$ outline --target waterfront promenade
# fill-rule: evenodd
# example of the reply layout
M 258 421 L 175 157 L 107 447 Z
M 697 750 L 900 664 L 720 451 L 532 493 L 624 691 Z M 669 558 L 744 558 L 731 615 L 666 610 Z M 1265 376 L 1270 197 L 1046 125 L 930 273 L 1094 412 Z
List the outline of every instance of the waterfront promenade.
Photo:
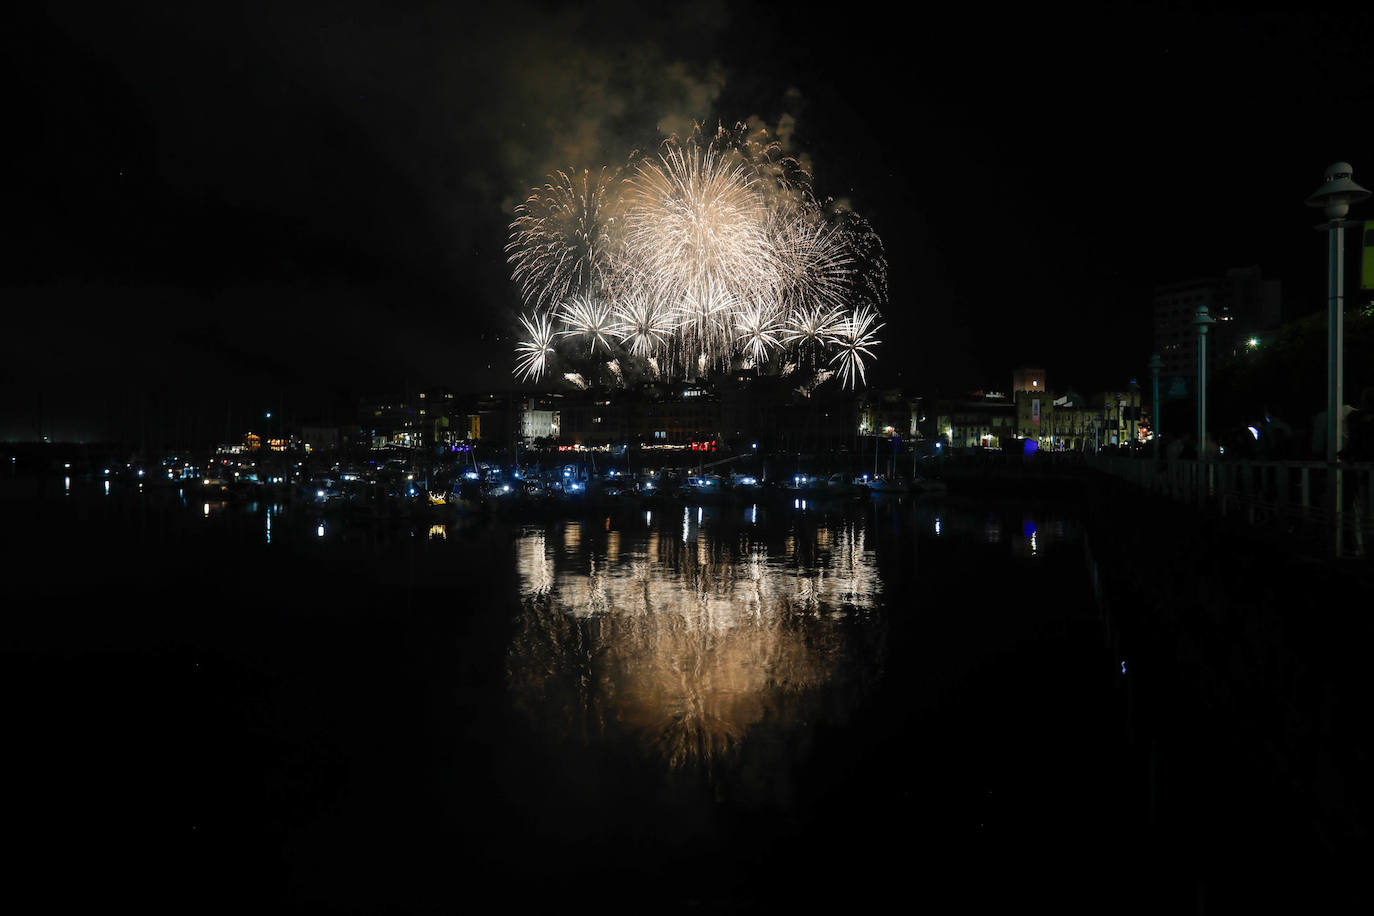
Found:
M 1146 452 L 1140 456 L 1086 455 L 1084 465 L 1169 499 L 1196 506 L 1202 512 L 1245 525 L 1247 536 L 1260 536 L 1297 549 L 1346 559 L 1363 558 L 1368 561 L 1374 540 L 1374 462 L 1342 463 L 1334 468 L 1322 461 L 1207 460 L 1174 460 L 1156 463 Z M 1338 475 L 1341 495 L 1339 512 L 1332 491 Z

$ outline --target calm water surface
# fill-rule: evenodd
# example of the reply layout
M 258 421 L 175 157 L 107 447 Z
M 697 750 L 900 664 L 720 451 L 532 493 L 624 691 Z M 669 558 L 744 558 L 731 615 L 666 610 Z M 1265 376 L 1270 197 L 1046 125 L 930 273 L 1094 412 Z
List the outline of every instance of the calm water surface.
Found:
M 110 893 L 221 906 L 263 905 L 342 911 L 451 911 L 492 890 L 517 907 L 534 902 L 639 909 L 736 909 L 898 899 L 912 905 L 1007 901 L 1032 890 L 1088 905 L 1139 884 L 1138 835 L 1148 807 L 1146 781 L 1124 743 L 1124 678 L 1103 637 L 1074 508 L 1021 502 L 882 501 L 843 507 L 669 505 L 563 518 L 476 520 L 427 518 L 355 525 L 276 504 L 207 502 L 191 492 L 61 480 L 8 484 L 8 551 L 22 570 L 7 669 L 11 696 L 20 696 L 18 780 L 32 788 L 18 812 L 31 840 L 24 866 L 53 883 L 77 861 Z

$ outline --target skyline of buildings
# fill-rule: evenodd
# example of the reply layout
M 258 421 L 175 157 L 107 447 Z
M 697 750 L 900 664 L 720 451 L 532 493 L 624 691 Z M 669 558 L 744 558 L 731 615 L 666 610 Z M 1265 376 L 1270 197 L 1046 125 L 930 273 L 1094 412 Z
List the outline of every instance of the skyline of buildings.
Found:
M 725 416 L 716 432 L 744 436 L 747 430 L 769 430 L 758 396 L 769 391 L 768 404 L 781 404 L 793 398 L 792 385 L 784 380 L 772 382 L 754 370 L 736 368 L 707 382 L 653 382 L 634 388 L 612 387 L 600 414 L 586 405 L 575 388 L 535 391 L 513 387 L 484 393 L 492 404 L 469 409 L 459 418 L 452 408 L 455 392 L 438 386 L 423 389 L 409 405 L 405 396 L 376 397 L 371 419 L 358 417 L 358 424 L 406 430 L 400 444 L 451 440 L 472 441 L 515 436 L 524 441 L 552 437 L 598 440 L 643 434 L 651 444 L 667 445 L 702 438 L 715 422 L 687 401 L 690 396 L 723 399 Z M 1152 317 L 1154 348 L 1162 360 L 1160 400 L 1164 403 L 1193 397 L 1197 333 L 1193 321 L 1198 305 L 1206 305 L 1216 322 L 1209 334 L 1211 367 L 1270 338 L 1284 316 L 1283 284 L 1255 265 L 1230 268 L 1219 274 L 1157 286 Z M 1022 366 L 1012 370 L 1009 402 L 1018 406 L 1011 420 L 988 408 L 1001 385 L 962 391 L 938 384 L 917 388 L 928 407 L 938 400 L 979 405 L 951 408 L 942 427 L 950 441 L 979 442 L 1001 438 L 1007 428 L 1046 434 L 1055 441 L 1081 442 L 1088 433 L 1075 412 L 1091 407 L 1099 416 L 1097 431 L 1106 430 L 1106 441 L 1125 441 L 1136 434 L 1121 418 L 1123 407 L 1133 410 L 1136 424 L 1149 393 L 1149 369 L 1144 367 L 1085 398 L 1069 384 L 1050 390 L 1043 367 Z M 109 412 L 107 440 L 180 446 L 232 439 L 245 429 L 280 436 L 288 417 L 295 432 L 310 428 L 321 442 L 333 441 L 322 429 L 350 427 L 355 419 L 347 408 L 276 407 L 273 423 L 236 398 L 225 409 L 158 403 L 160 396 L 130 394 L 119 413 Z M 849 407 L 836 411 L 790 411 L 801 418 L 795 428 L 834 442 L 848 434 L 846 424 L 865 426 Z M 26 439 L 20 423 L 12 427 L 7 441 L 102 441 L 102 437 L 54 437 L 40 397 L 29 425 L 34 439 Z M 518 410 L 515 421 L 496 420 L 494 403 L 534 398 L 543 406 Z M 846 394 L 825 383 L 804 394 L 842 403 Z M 745 398 L 734 391 L 747 382 L 759 394 Z M 630 401 L 642 404 L 632 420 L 626 419 Z M 1044 397 L 1021 398 L 1018 392 L 1043 393 Z M 417 419 L 408 426 L 403 420 L 410 409 Z M 1130 393 L 1132 383 L 1145 389 L 1144 395 Z M 1108 409 L 1108 394 L 1115 396 L 1115 411 Z M 1352 307 L 1363 297 L 1357 292 L 1350 297 Z M 894 390 L 892 384 L 864 392 Z M 432 391 L 436 401 L 419 404 Z

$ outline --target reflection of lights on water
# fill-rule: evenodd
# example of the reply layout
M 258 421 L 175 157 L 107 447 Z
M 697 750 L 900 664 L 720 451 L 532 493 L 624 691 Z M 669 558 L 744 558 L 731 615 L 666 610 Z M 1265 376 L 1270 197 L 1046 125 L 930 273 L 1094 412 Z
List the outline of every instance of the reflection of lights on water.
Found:
M 688 539 L 690 519 L 690 510 L 685 508 L 684 512 L 682 534 L 682 543 L 687 543 Z
M 517 543 L 517 569 L 523 581 L 523 590 L 526 595 L 539 595 L 547 592 L 553 583 L 552 564 L 547 554 L 545 533 L 541 530 L 523 532 Z
M 111 490 L 111 486 L 110 481 L 104 481 L 104 492 L 106 496 L 110 495 Z
M 429 530 L 429 540 L 439 539 L 446 540 L 446 524 L 432 524 Z
M 64 491 L 69 493 L 71 486 L 71 482 L 70 477 L 64 477 Z
M 506 670 L 517 703 L 539 727 L 586 740 L 589 722 L 599 731 L 627 729 L 672 766 L 711 761 L 735 750 L 750 730 L 764 721 L 785 725 L 813 718 L 800 699 L 881 660 L 879 653 L 856 644 L 878 637 L 873 625 L 855 628 L 848 619 L 869 620 L 882 588 L 875 557 L 865 546 L 862 524 L 849 523 L 830 532 L 833 551 L 804 564 L 771 555 L 766 547 L 730 534 L 715 540 L 702 528 L 691 548 L 649 533 L 616 532 L 625 546 L 607 544 L 608 557 L 619 551 L 624 561 L 602 560 L 590 544 L 586 555 L 549 554 L 544 530 L 528 529 L 517 538 L 515 557 L 524 599 Z M 690 534 L 690 510 L 685 511 L 684 528 Z
M 1121 672 L 1123 675 L 1127 674 L 1127 665 L 1126 660 L 1122 659 L 1120 665 L 1121 663 Z
M 205 517 L 208 517 L 210 513 L 210 505 L 208 502 L 203 505 L 203 513 Z
M 1033 533 L 1030 538 L 1030 549 L 1033 556 L 1038 552 L 1037 535 Z
M 758 508 L 756 504 L 751 507 L 751 524 L 756 524 L 757 520 Z
M 697 514 L 697 523 L 699 527 L 702 523 L 703 515 L 703 509 L 699 507 Z
M 934 528 L 934 532 L 938 537 L 941 533 L 941 518 L 937 516 L 935 519 Z
M 325 533 L 325 527 L 324 523 L 320 523 L 317 528 L 317 537 L 323 537 Z
M 646 525 L 652 525 L 652 510 L 646 510 L 645 517 Z
M 272 511 L 270 508 L 265 513 L 265 539 L 266 543 L 270 544 L 272 535 L 271 533 Z

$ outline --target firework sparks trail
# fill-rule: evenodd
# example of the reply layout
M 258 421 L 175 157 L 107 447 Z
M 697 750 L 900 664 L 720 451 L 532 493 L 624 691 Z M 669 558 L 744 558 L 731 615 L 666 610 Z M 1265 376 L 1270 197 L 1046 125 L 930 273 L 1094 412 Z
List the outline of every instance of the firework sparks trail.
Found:
M 625 370 L 652 374 L 728 369 L 733 362 L 762 365 L 780 350 L 791 354 L 786 364 L 800 363 L 819 371 L 820 354 L 827 353 L 844 386 L 866 383 L 866 359 L 874 358 L 879 311 L 887 299 L 886 262 L 880 239 L 857 214 L 820 205 L 812 195 L 809 177 L 794 160 L 782 158 L 777 144 L 761 143 L 741 126 L 733 133 L 722 129 L 710 140 L 669 141 L 656 153 L 634 159 L 623 177 L 619 170 L 556 172 L 518 208 L 507 246 L 513 279 L 534 316 L 520 319 L 525 332 L 517 347 L 516 377 L 539 379 L 560 340 L 571 338 L 586 345 L 585 356 L 618 353 Z
M 885 325 L 877 321 L 878 314 L 867 306 L 862 306 L 841 324 L 838 334 L 838 350 L 831 359 L 831 365 L 839 364 L 838 372 L 844 384 L 854 387 L 854 378 L 856 373 L 860 381 L 866 382 L 864 357 L 874 358 L 870 349 L 880 343 L 875 333 Z
M 610 352 L 614 335 L 614 324 L 611 307 L 608 303 L 586 296 L 575 296 L 564 303 L 556 313 L 556 317 L 564 324 L 565 328 L 557 332 L 558 336 L 579 337 L 588 343 L 588 353 L 595 353 L 598 345 Z
M 629 350 L 633 356 L 647 359 L 665 348 L 676 327 L 667 310 L 658 305 L 656 301 L 644 294 L 633 294 L 614 306 L 616 324 L 612 332 Z
M 782 336 L 782 341 L 785 345 L 822 349 L 836 342 L 838 329 L 841 323 L 843 312 L 839 309 L 817 304 L 799 307 L 789 315 Z
M 604 293 L 613 271 L 613 244 L 611 229 L 614 223 L 616 172 L 604 169 L 594 177 L 588 170 L 579 175 L 556 171 L 542 189 L 537 189 L 517 210 L 507 246 L 513 277 L 526 303 L 540 309 L 553 308 L 574 293 Z
M 738 342 L 742 344 L 749 358 L 756 364 L 762 364 L 774 350 L 780 346 L 779 334 L 781 329 L 777 309 L 761 302 L 753 302 L 737 311 L 735 317 Z
M 546 370 L 548 357 L 554 354 L 554 335 L 552 324 L 547 316 L 537 314 L 532 316 L 521 316 L 519 320 L 527 337 L 517 344 L 517 361 L 516 374 L 517 378 L 525 377 L 532 381 L 540 379 Z

